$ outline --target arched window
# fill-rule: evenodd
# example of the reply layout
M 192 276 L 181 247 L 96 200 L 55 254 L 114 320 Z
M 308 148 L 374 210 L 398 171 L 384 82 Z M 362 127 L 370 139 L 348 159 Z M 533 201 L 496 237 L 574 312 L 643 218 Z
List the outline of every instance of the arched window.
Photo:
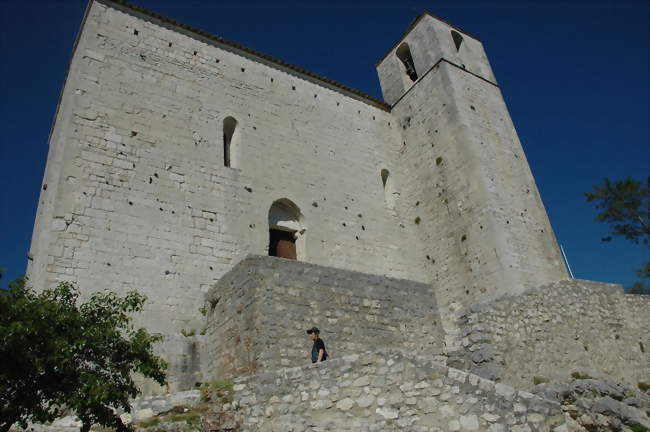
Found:
M 235 143 L 235 139 L 237 127 L 237 120 L 232 117 L 226 117 L 223 122 L 223 147 L 224 167 L 233 167 L 233 148 Z
M 405 41 L 397 48 L 396 52 L 396 56 L 398 57 L 405 69 L 405 72 L 412 82 L 415 82 L 418 78 L 414 63 L 409 46 Z
M 392 210 L 395 208 L 395 204 L 399 193 L 394 190 L 390 173 L 387 169 L 382 169 L 380 174 L 383 187 L 384 191 L 384 196 L 385 202 L 388 208 Z
M 453 30 L 451 30 L 451 36 L 458 52 L 463 41 L 463 38 L 461 34 Z
M 304 258 L 305 239 L 304 233 L 305 233 L 304 219 L 298 207 L 290 200 L 284 198 L 274 202 L 270 208 L 268 216 L 269 224 L 269 245 L 268 252 L 269 256 L 273 256 L 296 260 Z

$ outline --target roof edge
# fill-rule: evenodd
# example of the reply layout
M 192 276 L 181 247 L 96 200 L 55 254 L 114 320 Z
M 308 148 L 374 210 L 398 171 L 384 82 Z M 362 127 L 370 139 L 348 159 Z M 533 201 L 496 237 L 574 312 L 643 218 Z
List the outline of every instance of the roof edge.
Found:
M 231 41 L 167 17 L 137 5 L 129 3 L 123 0 L 90 0 L 89 3 L 96 2 L 131 14 L 136 13 L 172 27 L 191 37 L 261 63 L 281 70 L 338 92 L 353 99 L 360 101 L 385 111 L 390 111 L 390 105 L 385 102 L 339 82 L 319 75 L 305 69 Z
M 479 38 L 450 23 L 438 16 L 426 10 L 425 10 L 416 17 L 411 23 L 398 40 L 386 53 L 375 65 L 375 67 L 379 66 L 388 56 L 406 37 L 421 20 L 426 16 L 428 16 L 447 25 L 457 31 L 467 36 L 480 42 L 483 42 Z

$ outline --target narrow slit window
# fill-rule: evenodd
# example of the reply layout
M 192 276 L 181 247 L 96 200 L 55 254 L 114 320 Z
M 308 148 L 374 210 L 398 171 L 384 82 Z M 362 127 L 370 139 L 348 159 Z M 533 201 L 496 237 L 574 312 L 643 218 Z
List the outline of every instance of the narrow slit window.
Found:
M 398 57 L 405 69 L 406 74 L 412 82 L 415 82 L 418 78 L 413 59 L 411 53 L 410 49 L 407 43 L 403 43 L 396 49 L 396 56 Z
M 388 208 L 392 210 L 395 208 L 395 204 L 399 193 L 394 190 L 390 173 L 387 169 L 382 169 L 380 174 L 383 188 L 384 192 L 384 196 L 385 202 Z
M 451 30 L 451 36 L 458 52 L 463 41 L 463 38 L 461 34 L 453 30 Z
M 386 187 L 389 175 L 389 171 L 386 169 L 382 169 L 381 172 L 381 176 L 383 188 L 386 189 Z
M 237 121 L 232 117 L 227 117 L 223 122 L 223 149 L 224 167 L 232 167 L 233 143 L 235 134 L 237 127 Z

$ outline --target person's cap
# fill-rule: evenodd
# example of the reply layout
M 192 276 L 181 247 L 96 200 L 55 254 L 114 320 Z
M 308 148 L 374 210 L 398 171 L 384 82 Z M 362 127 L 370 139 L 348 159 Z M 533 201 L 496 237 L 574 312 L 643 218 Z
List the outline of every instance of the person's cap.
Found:
M 305 332 L 308 334 L 316 333 L 320 333 L 319 329 L 317 327 L 313 327 L 309 329 Z

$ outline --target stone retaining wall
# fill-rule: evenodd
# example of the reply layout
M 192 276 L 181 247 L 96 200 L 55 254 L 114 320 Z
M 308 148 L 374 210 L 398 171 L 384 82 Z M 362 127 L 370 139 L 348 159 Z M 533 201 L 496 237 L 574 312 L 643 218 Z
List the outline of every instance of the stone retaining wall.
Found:
M 160 414 L 168 412 L 177 407 L 190 408 L 196 406 L 201 402 L 201 391 L 196 389 L 187 391 L 140 397 L 130 401 L 131 405 L 131 413 L 123 413 L 119 416 L 125 424 L 146 420 Z M 28 429 L 24 430 L 14 425 L 13 430 L 25 432 L 79 432 L 82 427 L 82 422 L 73 414 L 56 419 L 53 423 L 43 424 L 30 423 Z
M 304 331 L 314 325 L 320 328 L 331 359 L 350 354 L 387 347 L 402 348 L 433 356 L 442 354 L 442 336 L 436 304 L 430 287 L 420 283 L 383 277 L 267 256 L 248 256 L 214 286 L 207 295 L 207 334 L 209 358 L 209 375 L 220 378 L 233 374 L 246 374 L 261 369 L 303 365 L 310 362 L 311 343 Z
M 463 350 L 450 354 L 450 365 L 468 370 L 490 379 L 499 379 L 520 388 L 532 388 L 534 377 L 564 381 L 574 372 L 620 381 L 635 387 L 640 380 L 650 383 L 650 296 L 627 295 L 616 285 L 571 279 L 567 279 L 537 288 L 518 296 L 504 296 L 489 303 L 473 307 L 460 320 L 460 326 L 463 330 Z
M 508 385 L 496 383 L 462 371 L 446 367 L 435 361 L 394 350 L 382 350 L 345 357 L 320 364 L 262 373 L 235 381 L 233 406 L 244 418 L 243 431 L 313 432 L 318 431 L 356 432 L 373 431 L 475 431 L 484 430 L 495 432 L 510 430 L 547 431 L 565 421 L 558 403 L 545 400 L 526 392 L 517 391 Z

